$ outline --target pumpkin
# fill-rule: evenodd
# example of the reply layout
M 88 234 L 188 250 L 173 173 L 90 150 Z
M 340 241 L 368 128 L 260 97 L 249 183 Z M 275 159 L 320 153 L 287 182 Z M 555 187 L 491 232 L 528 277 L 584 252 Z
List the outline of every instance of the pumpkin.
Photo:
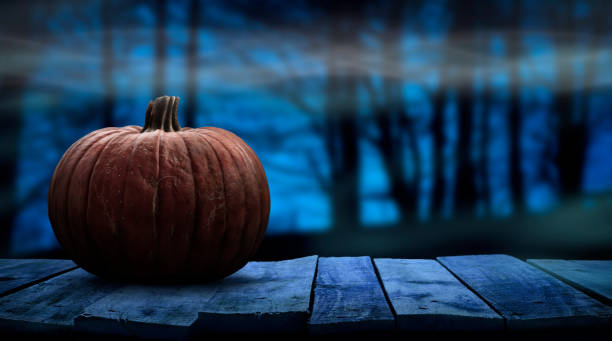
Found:
M 65 153 L 58 164 L 51 179 L 48 198 L 49 219 L 58 241 L 74 261 L 85 270 L 102 277 L 169 280 L 196 279 L 211 280 L 224 277 L 243 267 L 258 249 L 266 230 L 270 206 L 269 189 L 263 167 L 253 150 L 241 139 L 229 131 L 214 127 L 194 128 L 181 128 L 177 121 L 178 97 L 162 96 L 149 103 L 146 113 L 144 126 L 109 127 L 91 132 L 74 143 Z

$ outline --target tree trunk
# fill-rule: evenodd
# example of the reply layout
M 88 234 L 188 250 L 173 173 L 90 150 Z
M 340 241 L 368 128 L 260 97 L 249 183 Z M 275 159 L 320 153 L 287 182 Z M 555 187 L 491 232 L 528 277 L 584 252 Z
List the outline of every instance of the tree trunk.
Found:
M 11 252 L 11 243 L 16 218 L 19 212 L 20 205 L 18 201 L 16 184 L 18 176 L 17 170 L 19 159 L 20 136 L 23 125 L 22 115 L 23 109 L 23 97 L 27 87 L 31 72 L 35 69 L 38 62 L 37 58 L 23 58 L 24 54 L 36 57 L 37 51 L 24 49 L 22 45 L 13 47 L 5 46 L 6 50 L 3 54 L 3 62 L 9 66 L 0 79 L 0 93 L 3 99 L 0 103 L 0 158 L 0 257 L 9 257 Z M 0 12 L 0 30 L 6 36 L 19 41 L 25 41 L 32 40 L 36 32 L 32 24 L 32 17 L 30 13 L 41 10 L 40 6 L 50 7 L 54 6 L 37 0 L 26 5 L 16 2 L 5 5 Z
M 459 75 L 457 82 L 457 105 L 459 125 L 458 130 L 457 165 L 457 169 L 455 193 L 455 208 L 458 213 L 465 213 L 469 215 L 473 215 L 476 202 L 476 185 L 475 181 L 476 173 L 476 169 L 471 157 L 472 145 L 472 137 L 474 124 L 473 119 L 473 114 L 475 94 L 473 85 L 474 69 L 469 63 L 469 69 L 458 70 Z M 466 3 L 457 1 L 453 2 L 452 11 L 456 17 L 454 30 L 459 34 L 463 32 L 468 32 L 473 35 L 473 31 L 476 26 L 473 19 L 474 11 L 474 4 L 471 0 Z
M 438 69 L 440 82 L 438 88 L 434 90 L 433 96 L 431 98 L 433 110 L 433 116 L 432 129 L 434 141 L 434 180 L 432 200 L 431 210 L 432 214 L 432 218 L 438 218 L 442 211 L 445 192 L 444 167 L 447 167 L 444 161 L 444 146 L 446 142 L 444 131 L 446 122 L 445 121 L 446 87 L 445 82 L 447 76 L 444 71 L 444 65 L 440 65 Z
M 573 65 L 561 63 L 561 57 L 558 53 L 557 58 L 557 85 L 555 102 L 556 106 L 556 111 L 559 116 L 559 131 L 558 135 L 559 147 L 559 153 L 557 159 L 557 163 L 560 171 L 561 187 L 561 193 L 564 195 L 572 194 L 576 192 L 583 162 L 583 160 L 577 160 L 578 155 L 583 148 L 584 138 L 576 128 L 572 121 L 574 102 L 574 95 L 572 91 L 573 85 Z M 571 1 L 568 7 L 561 14 L 557 20 L 558 25 L 562 32 L 566 32 L 568 28 L 575 28 L 573 17 Z M 557 46 L 563 46 L 568 43 L 562 40 L 557 42 Z M 562 33 L 560 36 L 565 37 Z
M 557 162 L 560 171 L 561 191 L 564 196 L 576 195 L 580 192 L 587 144 L 587 127 L 585 118 L 588 114 L 588 99 L 587 95 L 592 88 L 592 82 L 596 71 L 592 52 L 598 50 L 601 46 L 602 36 L 605 32 L 606 17 L 605 13 L 609 13 L 610 5 L 609 1 L 595 1 L 591 10 L 591 17 L 583 20 L 581 24 L 577 24 L 572 12 L 573 7 L 568 8 L 568 13 L 559 19 L 559 27 L 567 29 L 567 22 L 572 32 L 581 33 L 591 33 L 593 39 L 587 47 L 585 52 L 590 57 L 586 59 L 585 71 L 583 77 L 583 86 L 579 90 L 573 87 L 574 78 L 570 78 L 560 64 L 558 71 L 561 77 L 559 84 L 566 91 L 559 91 L 557 100 L 558 106 L 557 110 L 560 115 L 559 129 L 559 150 Z M 575 93 L 568 89 L 575 89 Z M 580 101 L 576 102 L 577 96 Z
M 108 0 L 102 3 L 102 30 L 103 34 L 102 41 L 102 51 L 103 57 L 102 74 L 105 91 L 103 107 L 103 127 L 109 127 L 114 126 L 113 112 L 115 105 L 116 92 L 113 80 L 114 59 L 112 45 L 112 22 L 113 10 L 112 1 Z
M 154 51 L 155 59 L 154 84 L 154 97 L 158 97 L 164 95 L 165 87 L 166 59 L 166 49 L 167 41 L 165 32 L 167 24 L 167 0 L 156 0 L 154 9 L 156 18 L 155 29 L 155 53 Z
M 520 22 L 522 6 L 522 1 L 518 0 L 513 2 L 512 11 L 509 16 L 509 22 L 507 31 L 511 32 L 506 38 L 508 49 L 507 57 L 510 62 L 510 92 L 508 102 L 509 107 L 508 112 L 510 135 L 510 165 L 511 183 L 514 210 L 518 213 L 523 210 L 524 204 L 524 188 L 521 163 L 522 162 L 521 151 L 521 120 L 522 122 L 520 107 L 520 82 L 519 61 L 522 54 L 520 37 L 513 32 L 520 32 Z
M 359 156 L 358 152 L 356 92 L 358 78 L 350 74 L 351 70 L 341 66 L 343 56 L 338 54 L 334 48 L 355 40 L 355 18 L 348 17 L 348 3 L 341 2 L 331 4 L 330 13 L 334 20 L 330 24 L 330 45 L 328 59 L 328 81 L 326 109 L 326 144 L 331 167 L 331 179 L 330 194 L 333 225 L 338 232 L 349 232 L 358 229 L 360 225 L 359 218 Z
M 198 63 L 198 36 L 200 13 L 200 0 L 190 0 L 189 7 L 189 39 L 187 49 L 187 87 L 186 91 L 187 97 L 184 110 L 185 124 L 188 127 L 195 127 L 195 116 L 197 97 L 197 85 Z
M 473 93 L 468 91 L 466 85 L 465 90 L 458 90 L 458 106 L 459 124 L 457 172 L 457 177 L 455 197 L 455 207 L 458 212 L 465 212 L 473 215 L 476 198 L 475 179 L 475 171 L 474 166 L 471 160 L 471 141 L 473 122 L 472 118 L 473 100 Z
M 5 76 L 0 81 L 0 91 L 7 100 L 0 103 L 0 124 L 1 130 L 0 139 L 0 143 L 3 147 L 1 151 L 3 156 L 0 159 L 0 188 L 2 189 L 0 193 L 0 216 L 2 227 L 0 231 L 0 256 L 5 257 L 9 255 L 13 229 L 19 206 L 16 189 L 17 169 L 19 158 L 20 133 L 22 126 L 22 102 L 23 94 L 26 88 L 27 80 L 27 76 L 20 74 Z
M 418 155 L 417 144 L 413 120 L 407 117 L 404 103 L 400 89 L 402 81 L 391 78 L 384 79 L 383 87 L 385 102 L 382 107 L 377 107 L 374 113 L 374 119 L 380 135 L 377 141 L 377 147 L 381 154 L 390 185 L 390 195 L 397 205 L 399 212 L 399 218 L 398 225 L 405 228 L 412 226 L 416 216 L 418 192 L 418 183 L 420 176 L 420 164 Z M 383 70 L 386 66 L 384 63 L 393 63 L 402 60 L 400 52 L 402 33 L 400 27 L 407 4 L 403 2 L 396 2 L 387 8 L 386 20 L 387 30 L 382 34 L 383 38 L 382 51 L 383 56 Z M 405 166 L 406 148 L 411 149 L 413 157 L 412 162 L 415 167 L 415 175 L 413 179 L 407 179 Z

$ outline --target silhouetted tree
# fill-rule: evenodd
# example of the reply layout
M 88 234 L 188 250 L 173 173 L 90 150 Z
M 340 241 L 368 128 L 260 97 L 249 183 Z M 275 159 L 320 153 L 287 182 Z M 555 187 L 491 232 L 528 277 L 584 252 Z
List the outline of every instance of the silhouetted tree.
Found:
M 103 56 L 102 61 L 102 70 L 103 82 L 105 90 L 103 108 L 103 127 L 107 127 L 114 126 L 113 113 L 116 97 L 116 92 L 113 80 L 114 59 L 112 43 L 113 37 L 113 28 L 112 21 L 115 11 L 114 1 L 109 0 L 101 1 L 102 9 L 102 52 Z
M 587 142 L 587 126 L 585 118 L 589 112 L 587 94 L 592 91 L 593 77 L 596 71 L 594 57 L 595 53 L 601 46 L 601 36 L 605 34 L 606 16 L 602 13 L 609 13 L 609 1 L 591 1 L 586 5 L 590 7 L 588 15 L 580 15 L 578 8 L 580 1 L 568 1 L 568 6 L 559 11 L 559 15 L 557 19 L 557 31 L 565 33 L 558 36 L 557 43 L 564 51 L 572 49 L 576 45 L 577 40 L 588 41 L 584 52 L 587 57 L 583 62 L 585 70 L 581 80 L 582 86 L 573 86 L 579 80 L 574 76 L 572 61 L 563 55 L 559 55 L 560 61 L 557 65 L 557 71 L 559 79 L 556 99 L 557 109 L 559 116 L 559 129 L 558 140 L 560 150 L 557 160 L 558 167 L 560 171 L 561 191 L 564 195 L 575 195 L 580 192 Z
M 32 72 L 40 61 L 34 52 L 29 50 L 31 41 L 36 33 L 36 27 L 34 23 L 34 11 L 40 10 L 41 6 L 50 7 L 54 6 L 40 1 L 24 3 L 15 2 L 5 4 L 0 12 L 0 29 L 3 33 L 3 62 L 12 67 L 4 69 L 0 79 L 0 92 L 2 100 L 0 102 L 0 224 L 0 256 L 5 257 L 9 255 L 11 250 L 10 243 L 12 238 L 14 222 L 20 208 L 17 196 L 17 167 L 19 159 L 19 150 L 22 125 L 23 98 Z
M 459 121 L 457 156 L 457 179 L 454 199 L 457 212 L 468 212 L 473 215 L 476 199 L 475 176 L 475 167 L 471 157 L 474 101 L 475 97 L 473 80 L 475 71 L 471 60 L 466 63 L 466 69 L 460 70 L 460 78 L 457 84 L 458 117 Z M 456 1 L 451 6 L 451 10 L 455 13 L 454 30 L 460 39 L 472 44 L 476 38 L 473 34 L 474 29 L 478 27 L 477 21 L 482 20 L 477 16 L 473 16 L 475 9 L 475 5 L 473 1 L 464 2 Z
M 521 56 L 520 23 L 522 4 L 522 0 L 516 0 L 512 2 L 511 9 L 508 16 L 505 21 L 505 32 L 508 50 L 507 57 L 510 62 L 510 92 L 508 101 L 509 105 L 510 143 L 510 163 L 511 185 L 513 195 L 514 207 L 515 211 L 521 211 L 524 206 L 524 187 L 521 164 L 521 135 L 520 88 L 520 84 L 519 61 Z
M 154 7 L 155 19 L 156 17 L 155 26 L 155 37 L 154 56 L 155 60 L 154 81 L 154 97 L 165 95 L 164 91 L 166 86 L 165 83 L 166 79 L 165 75 L 166 69 L 166 55 L 167 39 L 166 35 L 167 19 L 167 0 L 155 0 Z
M 420 171 L 416 137 L 413 128 L 414 121 L 406 115 L 405 103 L 401 95 L 401 87 L 402 81 L 395 78 L 385 72 L 389 65 L 401 65 L 402 55 L 400 50 L 402 35 L 401 24 L 405 16 L 408 5 L 404 2 L 394 2 L 385 8 L 384 18 L 386 30 L 381 34 L 382 46 L 382 63 L 380 72 L 383 78 L 382 87 L 383 101 L 374 105 L 374 122 L 378 131 L 378 137 L 373 140 L 381 154 L 384 166 L 389 180 L 391 197 L 396 203 L 399 209 L 399 226 L 410 227 L 416 214 L 417 188 Z M 410 149 L 412 158 L 411 162 L 415 169 L 415 176 L 411 179 L 407 179 L 405 166 L 406 148 Z M 376 96 L 375 91 L 371 87 L 369 96 Z M 407 139 L 409 143 L 403 143 L 402 135 Z
M 343 54 L 336 47 L 355 40 L 360 19 L 362 14 L 359 6 L 347 1 L 331 2 L 328 9 L 330 14 L 328 53 L 327 59 L 328 73 L 324 138 L 331 168 L 330 197 L 333 226 L 339 231 L 351 231 L 359 227 L 359 185 L 358 178 L 359 156 L 358 148 L 356 92 L 359 76 L 354 74 L 352 70 L 342 63 Z
M 190 0 L 188 10 L 189 14 L 188 18 L 189 39 L 187 49 L 187 77 L 186 92 L 187 96 L 184 107 L 184 114 L 186 126 L 190 127 L 194 127 L 195 123 L 195 107 L 197 96 L 198 55 L 198 37 L 200 13 L 200 0 Z
M 441 56 L 439 61 L 436 64 L 438 76 L 438 87 L 431 92 L 430 97 L 432 104 L 433 111 L 432 132 L 434 140 L 434 179 L 431 208 L 432 214 L 432 218 L 436 219 L 441 212 L 446 190 L 444 176 L 445 167 L 449 166 L 444 159 L 444 147 L 446 143 L 445 132 L 446 125 L 449 123 L 445 121 L 445 106 L 447 101 L 448 79 L 447 67 L 443 60 L 445 56 Z M 443 54 L 443 50 L 440 50 L 439 54 Z

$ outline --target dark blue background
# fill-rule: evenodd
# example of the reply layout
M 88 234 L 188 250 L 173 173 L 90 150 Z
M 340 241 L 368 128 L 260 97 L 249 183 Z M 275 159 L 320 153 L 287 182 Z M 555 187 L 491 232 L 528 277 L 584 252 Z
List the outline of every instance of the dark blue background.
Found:
M 0 85 L 1 89 L 3 249 L 6 255 L 35 255 L 59 248 L 47 217 L 47 191 L 51 174 L 66 148 L 86 133 L 107 126 L 142 125 L 147 101 L 164 94 L 182 97 L 178 116 L 182 126 L 216 126 L 231 130 L 243 138 L 259 155 L 268 176 L 272 201 L 268 240 L 299 244 L 302 253 L 406 255 L 408 249 L 418 256 L 430 245 L 437 253 L 495 251 L 573 250 L 584 256 L 591 250 L 611 250 L 612 128 L 611 89 L 612 5 L 607 1 L 378 1 L 374 2 L 276 1 L 32 1 L 0 5 Z M 273 258 L 281 247 L 275 244 L 266 255 Z

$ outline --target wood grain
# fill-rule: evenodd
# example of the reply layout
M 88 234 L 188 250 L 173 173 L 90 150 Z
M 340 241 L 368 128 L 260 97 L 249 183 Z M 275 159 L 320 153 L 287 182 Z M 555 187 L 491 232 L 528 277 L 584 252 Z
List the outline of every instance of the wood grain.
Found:
M 135 336 L 146 338 L 186 338 L 189 334 L 189 329 L 196 319 L 198 310 L 209 299 L 213 296 L 216 290 L 217 284 L 187 285 L 159 285 L 155 286 L 133 285 L 122 287 L 110 294 L 85 308 L 83 312 L 75 317 L 74 324 L 79 330 L 102 334 L 115 334 Z
M 567 283 L 612 306 L 612 261 L 608 260 L 567 260 L 545 259 L 529 259 L 527 262 L 545 271 Z
M 317 256 L 277 262 L 251 262 L 234 274 L 222 280 L 206 284 L 154 286 L 130 285 L 120 289 L 87 307 L 83 313 L 75 319 L 75 324 L 81 329 L 92 332 L 112 333 L 149 338 L 186 338 L 193 334 L 212 332 L 255 332 L 259 331 L 274 332 L 288 332 L 304 330 L 309 311 L 310 294 L 317 260 Z
M 375 265 L 380 275 L 385 290 L 396 313 L 398 328 L 404 330 L 502 330 L 504 326 L 504 319 L 494 311 L 483 301 L 467 288 L 440 264 L 434 260 L 404 259 L 374 259 Z
M 306 323 L 310 312 L 309 308 L 312 287 L 314 279 L 318 256 L 311 256 L 297 259 L 274 262 L 251 262 L 242 270 L 222 281 L 214 295 L 199 311 L 198 319 L 194 326 L 194 331 L 215 332 L 302 332 L 306 330 Z
M 476 255 L 468 256 L 439 257 L 438 260 L 503 315 L 507 322 L 507 328 L 512 329 L 544 328 L 553 327 L 577 327 L 610 324 L 612 320 L 612 309 L 563 282 L 525 262 L 507 255 Z
M 0 325 L 4 330 L 48 331 L 57 330 L 73 330 L 73 318 L 83 312 L 84 308 L 116 289 L 118 284 L 101 279 L 81 269 L 77 269 L 34 285 L 0 299 Z
M 75 263 L 69 260 L 43 259 L 0 259 L 0 297 L 22 289 L 39 281 L 47 279 L 77 267 Z
M 308 326 L 309 331 L 314 334 L 368 331 L 378 331 L 393 330 L 395 326 L 394 317 L 380 285 L 369 257 L 331 257 L 319 259 L 319 263 L 314 292 L 313 310 Z

